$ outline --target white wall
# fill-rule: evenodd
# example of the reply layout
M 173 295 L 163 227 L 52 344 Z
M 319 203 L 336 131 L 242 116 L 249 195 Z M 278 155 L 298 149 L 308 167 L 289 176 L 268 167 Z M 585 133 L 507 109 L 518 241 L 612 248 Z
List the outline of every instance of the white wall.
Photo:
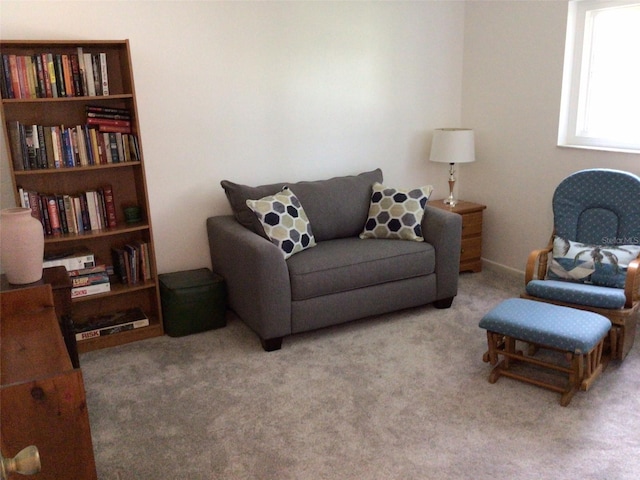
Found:
M 293 2 L 95 1 L 17 2 L 1 0 L 0 5 L 0 36 L 5 39 L 130 39 L 158 263 L 160 273 L 210 265 L 204 220 L 210 215 L 230 212 L 219 182 L 224 178 L 248 184 L 319 179 L 382 167 L 388 184 L 410 187 L 432 182 L 437 197 L 447 195 L 447 165 L 427 162 L 432 129 L 445 126 L 460 126 L 464 19 L 464 2 Z M 2 207 L 13 203 L 7 176 L 6 147 L 2 144 Z
M 602 167 L 626 170 L 640 175 L 640 155 L 561 148 L 556 147 L 567 13 L 567 1 L 471 1 L 466 3 L 463 90 L 463 123 L 476 129 L 477 162 L 461 167 L 463 197 L 489 205 L 485 214 L 483 258 L 520 271 L 524 270 L 528 253 L 547 244 L 553 227 L 551 198 L 556 185 L 570 173 L 587 168 Z

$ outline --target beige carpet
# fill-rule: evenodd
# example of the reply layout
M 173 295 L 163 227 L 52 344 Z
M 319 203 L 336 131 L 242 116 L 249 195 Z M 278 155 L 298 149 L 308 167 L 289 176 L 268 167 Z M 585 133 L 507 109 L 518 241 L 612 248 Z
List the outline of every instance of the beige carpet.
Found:
M 142 479 L 275 479 L 536 479 L 624 480 L 640 478 L 640 340 L 622 365 L 613 362 L 589 392 L 578 392 L 568 407 L 560 407 L 558 394 L 502 377 L 494 386 L 487 382 L 490 366 L 480 360 L 486 347 L 485 332 L 476 325 L 483 314 L 502 300 L 519 293 L 521 280 L 486 270 L 479 274 L 462 274 L 459 294 L 450 310 L 439 310 L 427 306 L 284 339 L 282 351 L 264 353 L 256 336 L 232 314 L 226 328 L 180 338 L 162 337 L 80 356 L 84 373 L 98 475 L 101 480 Z

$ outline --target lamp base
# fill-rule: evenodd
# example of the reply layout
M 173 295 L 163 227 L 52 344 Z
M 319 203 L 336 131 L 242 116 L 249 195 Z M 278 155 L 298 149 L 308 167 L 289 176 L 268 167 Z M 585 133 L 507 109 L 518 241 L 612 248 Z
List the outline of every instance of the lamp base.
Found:
M 454 170 L 454 165 L 452 162 L 450 165 L 450 174 L 448 182 L 449 186 L 450 193 L 448 197 L 443 200 L 443 202 L 451 207 L 453 207 L 457 204 L 457 200 L 455 199 L 453 194 L 454 190 L 455 183 Z
M 444 199 L 443 198 L 443 203 L 453 207 L 458 203 L 458 200 L 456 199 L 451 195 L 450 196 Z

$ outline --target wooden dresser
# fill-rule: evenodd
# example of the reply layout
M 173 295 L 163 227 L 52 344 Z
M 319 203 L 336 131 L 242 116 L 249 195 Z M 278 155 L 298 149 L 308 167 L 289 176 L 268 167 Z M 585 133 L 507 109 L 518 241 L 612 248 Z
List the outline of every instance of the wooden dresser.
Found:
M 460 272 L 467 271 L 480 272 L 482 268 L 481 260 L 482 248 L 482 233 L 483 211 L 487 207 L 484 205 L 460 200 L 456 205 L 452 207 L 444 203 L 442 199 L 428 201 L 428 205 L 434 207 L 456 213 L 462 216 L 462 232 L 461 245 Z
M 3 457 L 13 457 L 27 445 L 35 445 L 39 450 L 42 468 L 37 478 L 56 480 L 91 480 L 97 478 L 82 372 L 73 366 L 62 335 L 55 310 L 51 284 L 2 292 L 0 298 L 0 444 Z

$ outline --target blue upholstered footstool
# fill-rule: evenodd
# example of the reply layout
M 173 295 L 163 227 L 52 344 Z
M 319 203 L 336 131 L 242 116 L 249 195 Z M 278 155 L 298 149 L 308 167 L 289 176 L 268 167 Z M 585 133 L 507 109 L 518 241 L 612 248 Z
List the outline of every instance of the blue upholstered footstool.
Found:
M 487 330 L 488 350 L 483 359 L 494 366 L 489 378 L 490 383 L 495 383 L 500 376 L 506 376 L 561 393 L 561 405 L 567 406 L 578 389 L 587 390 L 603 369 L 602 356 L 604 341 L 611 327 L 611 322 L 605 317 L 595 313 L 547 303 L 518 298 L 513 298 L 504 301 L 489 312 L 480 320 L 479 327 Z M 567 376 L 565 384 L 560 385 L 533 375 L 538 369 L 549 370 Z M 564 353 L 558 363 L 551 355 L 542 358 L 536 357 L 540 349 Z M 519 361 L 535 367 L 518 371 L 511 369 Z M 528 344 L 527 353 L 516 349 L 516 340 Z M 503 359 L 498 362 L 500 355 Z

